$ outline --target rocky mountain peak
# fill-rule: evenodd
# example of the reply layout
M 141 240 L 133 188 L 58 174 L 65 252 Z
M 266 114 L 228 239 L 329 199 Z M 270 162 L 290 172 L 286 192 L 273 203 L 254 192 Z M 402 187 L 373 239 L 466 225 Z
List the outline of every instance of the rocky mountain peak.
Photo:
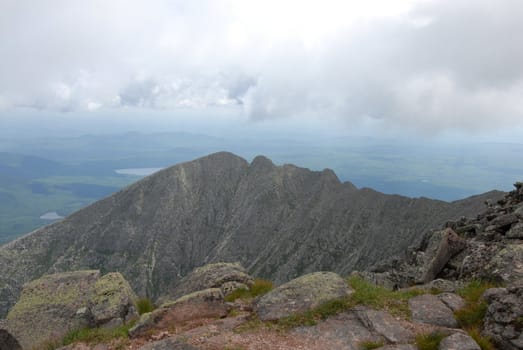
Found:
M 271 160 L 264 156 L 261 155 L 257 155 L 253 160 L 250 165 L 251 170 L 254 171 L 272 171 L 275 166 Z
M 351 185 L 342 184 L 330 169 L 319 172 L 291 165 L 277 166 L 263 156 L 256 157 L 251 164 L 232 153 L 221 152 L 164 169 L 124 189 L 73 214 L 61 221 L 40 229 L 0 248 L 0 315 L 5 315 L 18 298 L 23 284 L 46 274 L 76 270 L 97 269 L 103 271 L 120 271 L 139 295 L 157 299 L 167 290 L 171 290 L 193 269 L 206 263 L 238 261 L 252 274 L 281 283 L 309 272 L 328 270 L 346 274 L 355 269 L 363 269 L 385 258 L 403 253 L 410 244 L 421 241 L 424 233 L 448 220 L 477 213 L 476 207 L 488 199 L 495 202 L 501 195 L 496 192 L 455 203 L 386 195 L 375 191 L 359 190 Z

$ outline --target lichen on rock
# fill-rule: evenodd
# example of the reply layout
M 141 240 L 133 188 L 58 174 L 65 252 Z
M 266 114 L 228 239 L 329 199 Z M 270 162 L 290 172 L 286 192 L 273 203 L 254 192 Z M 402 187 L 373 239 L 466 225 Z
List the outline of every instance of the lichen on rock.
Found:
M 102 326 L 106 324 L 122 323 L 137 315 L 134 305 L 136 296 L 121 274 L 113 273 L 103 276 L 96 270 L 84 270 L 43 276 L 43 277 L 26 284 L 23 289 L 19 300 L 10 311 L 6 320 L 6 326 L 24 349 L 30 349 L 38 346 L 46 341 L 59 339 L 65 335 L 69 330 L 86 327 Z
M 312 309 L 324 303 L 332 300 L 345 298 L 354 293 L 345 280 L 335 273 L 331 272 L 315 272 L 299 277 L 276 288 L 259 299 L 256 304 L 256 311 L 260 319 L 264 321 L 271 320 L 275 320 Z

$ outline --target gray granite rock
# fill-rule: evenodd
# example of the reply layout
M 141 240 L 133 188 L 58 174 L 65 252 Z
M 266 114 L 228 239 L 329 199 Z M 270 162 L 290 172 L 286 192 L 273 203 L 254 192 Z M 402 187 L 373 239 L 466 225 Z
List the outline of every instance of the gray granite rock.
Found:
M 510 230 L 506 233 L 506 237 L 508 238 L 512 238 L 519 239 L 523 238 L 523 222 L 519 222 L 511 227 Z
M 229 293 L 236 289 L 252 286 L 254 280 L 239 263 L 225 263 L 221 262 L 204 265 L 195 269 L 180 281 L 176 288 L 172 292 L 168 292 L 161 300 L 166 301 L 169 299 L 174 300 L 185 295 L 202 290 L 212 288 L 221 288 L 223 292 Z
M 150 343 L 143 346 L 137 350 L 197 350 L 197 348 L 180 340 L 172 338 L 168 338 Z
M 275 320 L 289 316 L 296 313 L 301 313 L 312 309 L 328 301 L 345 298 L 349 296 L 353 291 L 348 285 L 346 281 L 338 275 L 332 272 L 315 272 L 295 279 L 280 286 L 266 294 L 257 301 L 255 309 L 260 319 L 264 321 Z
M 449 308 L 453 311 L 457 311 L 465 306 L 465 300 L 460 296 L 454 293 L 442 293 L 437 295 L 438 298 Z
M 444 327 L 454 328 L 458 325 L 451 309 L 444 304 L 437 296 L 429 294 L 424 294 L 410 299 L 409 302 L 408 301 L 413 321 Z
M 210 288 L 186 295 L 180 298 L 175 301 L 164 304 L 157 309 L 149 313 L 143 314 L 138 321 L 129 331 L 129 337 L 137 337 L 152 329 L 161 329 L 168 328 L 187 321 L 199 318 L 220 318 L 225 317 L 230 309 L 230 306 L 223 301 L 223 294 L 219 288 Z
M 110 273 L 103 276 L 96 270 L 79 271 L 47 275 L 25 285 L 19 300 L 10 311 L 6 319 L 7 327 L 24 349 L 38 348 L 42 343 L 52 339 L 61 339 L 69 330 L 77 328 L 121 324 L 127 319 L 138 316 L 134 304 L 136 297 L 130 286 L 120 273 Z
M 363 308 L 356 308 L 356 313 L 363 324 L 370 330 L 384 337 L 389 343 L 408 343 L 414 340 L 414 334 L 403 326 L 399 321 L 386 312 L 367 308 Z
M 481 350 L 480 346 L 475 342 L 473 338 L 465 334 L 460 333 L 456 333 L 447 337 L 442 340 L 439 346 L 439 350 Z
M 398 344 L 396 345 L 387 345 L 379 348 L 376 350 L 418 350 L 417 346 L 410 344 Z
M 313 338 L 321 339 L 331 344 L 330 349 L 343 350 L 360 350 L 362 342 L 368 341 L 377 342 L 381 342 L 385 341 L 382 337 L 372 332 L 364 325 L 361 322 L 356 314 L 352 312 L 345 312 L 328 318 L 327 320 L 319 322 L 317 325 L 309 327 L 299 327 L 291 331 L 291 334 L 300 336 L 301 335 Z
M 487 311 L 484 320 L 484 333 L 492 338 L 498 346 L 504 349 L 511 350 L 518 350 L 523 349 L 523 338 L 521 330 L 523 329 L 523 279 L 506 288 L 495 288 L 489 289 L 484 293 L 483 297 L 488 304 Z
M 512 283 L 519 280 L 523 280 L 523 244 L 507 244 L 493 256 L 488 263 L 484 264 L 483 270 L 483 274 L 487 277 L 494 280 L 500 280 L 508 284 Z

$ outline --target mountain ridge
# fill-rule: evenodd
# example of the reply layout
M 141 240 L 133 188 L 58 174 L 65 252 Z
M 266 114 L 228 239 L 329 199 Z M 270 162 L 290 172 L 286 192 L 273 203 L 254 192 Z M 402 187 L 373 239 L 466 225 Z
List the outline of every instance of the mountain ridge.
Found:
M 450 203 L 422 198 L 413 199 L 396 195 L 386 195 L 370 189 L 358 189 L 349 182 L 341 183 L 333 171 L 328 169 L 318 172 L 290 165 L 275 166 L 267 157 L 257 156 L 250 164 L 244 159 L 227 152 L 220 152 L 164 169 L 125 188 L 73 214 L 61 221 L 47 226 L 0 247 L 0 301 L 0 315 L 4 315 L 16 299 L 23 283 L 49 273 L 91 268 L 105 271 L 120 271 L 140 295 L 158 298 L 163 290 L 168 290 L 195 267 L 218 261 L 240 261 L 253 275 L 270 278 L 280 283 L 307 272 L 324 269 L 344 273 L 367 267 L 384 258 L 403 253 L 409 245 L 422 238 L 423 232 L 442 225 L 446 220 L 477 213 L 487 198 L 496 199 L 501 196 L 501 192 L 491 192 L 476 197 Z

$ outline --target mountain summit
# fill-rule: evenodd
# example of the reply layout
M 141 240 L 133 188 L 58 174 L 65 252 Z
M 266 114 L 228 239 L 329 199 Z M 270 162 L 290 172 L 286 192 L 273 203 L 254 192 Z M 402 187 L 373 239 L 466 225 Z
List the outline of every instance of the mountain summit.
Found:
M 251 163 L 230 153 L 220 152 L 162 170 L 53 224 L 37 230 L 0 248 L 0 317 L 4 315 L 17 299 L 23 284 L 48 273 L 97 268 L 102 272 L 120 271 L 139 295 L 157 298 L 172 288 L 194 268 L 210 262 L 226 261 L 242 263 L 252 275 L 268 278 L 280 283 L 308 272 L 326 270 L 346 274 L 355 269 L 363 269 L 385 258 L 403 253 L 408 246 L 421 240 L 424 232 L 441 225 L 447 220 L 475 214 L 483 207 L 486 199 L 496 200 L 502 196 L 502 192 L 493 192 L 450 203 L 423 198 L 416 199 L 380 193 L 370 189 L 358 189 L 349 182 L 341 183 L 332 170 L 314 171 L 290 165 L 276 166 L 267 158 L 258 155 Z

